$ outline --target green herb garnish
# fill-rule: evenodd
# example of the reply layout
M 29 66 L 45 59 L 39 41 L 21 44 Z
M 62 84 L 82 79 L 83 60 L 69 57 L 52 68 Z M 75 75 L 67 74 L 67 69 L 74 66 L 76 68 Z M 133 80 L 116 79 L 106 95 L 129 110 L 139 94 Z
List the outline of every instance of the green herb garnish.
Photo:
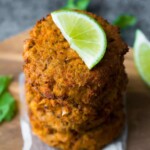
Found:
M 0 76 L 0 95 L 6 90 L 8 86 L 11 81 L 12 78 L 9 76 Z
M 0 123 L 5 120 L 7 121 L 11 120 L 14 116 L 16 111 L 16 103 L 14 99 L 11 94 L 7 91 L 7 89 L 11 80 L 11 77 L 7 76 L 0 76 Z
M 134 26 L 137 22 L 137 18 L 135 16 L 129 15 L 121 15 L 118 17 L 117 18 L 113 23 L 115 25 L 121 28 L 122 29 L 126 28 L 130 26 Z
M 82 10 L 86 10 L 90 2 L 90 0 L 68 0 L 66 6 L 63 8 L 68 9 L 75 9 Z

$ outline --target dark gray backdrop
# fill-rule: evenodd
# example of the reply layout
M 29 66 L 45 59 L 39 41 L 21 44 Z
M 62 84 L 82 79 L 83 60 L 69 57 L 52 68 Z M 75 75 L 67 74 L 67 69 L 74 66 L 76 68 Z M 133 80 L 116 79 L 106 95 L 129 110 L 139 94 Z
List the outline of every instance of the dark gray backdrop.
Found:
M 3 40 L 13 35 L 25 30 L 34 25 L 37 20 L 54 10 L 60 8 L 65 4 L 66 0 L 0 0 L 0 40 Z M 124 13 L 134 15 L 137 17 L 138 21 L 137 25 L 134 27 L 129 28 L 126 30 L 122 31 L 122 35 L 125 40 L 132 46 L 134 39 L 134 34 L 136 29 L 138 28 L 142 30 L 149 38 L 150 40 L 150 0 L 92 0 L 90 5 L 89 7 L 89 11 L 91 11 L 106 18 L 109 22 L 112 22 L 116 17 L 117 16 Z

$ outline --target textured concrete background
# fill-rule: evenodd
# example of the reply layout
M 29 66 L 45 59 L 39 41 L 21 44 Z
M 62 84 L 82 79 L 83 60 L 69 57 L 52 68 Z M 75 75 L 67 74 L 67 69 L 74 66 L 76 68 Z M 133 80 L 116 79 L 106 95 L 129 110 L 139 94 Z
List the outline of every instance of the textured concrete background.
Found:
M 3 40 L 13 35 L 25 30 L 34 25 L 37 20 L 54 10 L 60 8 L 65 4 L 66 0 L 0 0 L 0 40 Z M 122 31 L 122 35 L 124 39 L 128 42 L 128 44 L 132 45 L 134 40 L 134 34 L 136 29 L 138 28 L 142 30 L 148 37 L 150 40 L 150 0 L 96 0 L 92 0 L 88 10 L 93 12 L 104 17 L 105 18 L 110 22 L 112 22 L 118 15 L 126 13 L 127 14 L 135 15 L 137 17 L 138 21 L 137 25 L 134 27 L 129 28 L 126 30 Z

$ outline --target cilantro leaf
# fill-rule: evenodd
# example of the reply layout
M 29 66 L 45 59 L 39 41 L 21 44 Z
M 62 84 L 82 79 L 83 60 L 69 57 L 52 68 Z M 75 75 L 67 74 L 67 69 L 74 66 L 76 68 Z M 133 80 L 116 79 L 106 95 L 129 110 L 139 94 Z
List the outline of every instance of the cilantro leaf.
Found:
M 11 120 L 14 115 L 15 115 L 16 109 L 16 103 L 14 99 L 10 93 L 6 91 L 2 93 L 0 97 L 0 122 L 4 121 L 2 120 L 7 120 L 7 121 Z
M 12 119 L 15 114 L 16 110 L 16 103 L 13 97 L 12 96 L 7 90 L 8 87 L 12 78 L 9 76 L 0 76 L 0 123 L 5 120 L 8 121 Z
M 2 92 L 6 90 L 12 78 L 9 76 L 0 76 L 0 94 L 1 96 Z
M 68 0 L 68 1 L 65 7 L 63 8 L 70 9 L 77 9 L 76 5 L 75 4 L 74 0 Z
M 77 7 L 81 10 L 86 10 L 90 2 L 90 0 L 78 0 L 77 3 Z
M 86 10 L 90 2 L 90 0 L 68 0 L 66 6 L 63 8 L 70 9 L 75 9 L 82 10 Z
M 121 28 L 122 29 L 126 28 L 130 26 L 134 26 L 137 22 L 137 18 L 135 16 L 129 15 L 121 15 L 117 17 L 117 19 L 112 23 L 115 25 Z

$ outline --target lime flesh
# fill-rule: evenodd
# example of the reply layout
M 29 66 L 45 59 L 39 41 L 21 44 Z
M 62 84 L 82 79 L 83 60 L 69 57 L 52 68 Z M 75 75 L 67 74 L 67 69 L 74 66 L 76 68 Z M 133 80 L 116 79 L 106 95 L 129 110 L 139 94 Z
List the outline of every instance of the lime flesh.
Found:
M 137 69 L 139 72 L 139 73 L 144 81 L 148 84 L 149 87 L 150 85 L 150 43 L 143 33 L 141 32 L 143 31 L 137 30 L 136 33 L 136 39 L 134 45 L 134 55 L 135 61 L 137 68 Z
M 68 42 L 69 43 L 71 48 L 75 50 L 90 70 L 91 69 L 92 69 L 103 57 L 105 53 L 107 44 L 107 41 L 105 33 L 102 27 L 92 18 L 85 14 L 73 11 L 69 11 L 64 10 L 60 11 L 56 11 L 52 13 L 52 18 L 54 22 L 60 30 L 65 38 Z

